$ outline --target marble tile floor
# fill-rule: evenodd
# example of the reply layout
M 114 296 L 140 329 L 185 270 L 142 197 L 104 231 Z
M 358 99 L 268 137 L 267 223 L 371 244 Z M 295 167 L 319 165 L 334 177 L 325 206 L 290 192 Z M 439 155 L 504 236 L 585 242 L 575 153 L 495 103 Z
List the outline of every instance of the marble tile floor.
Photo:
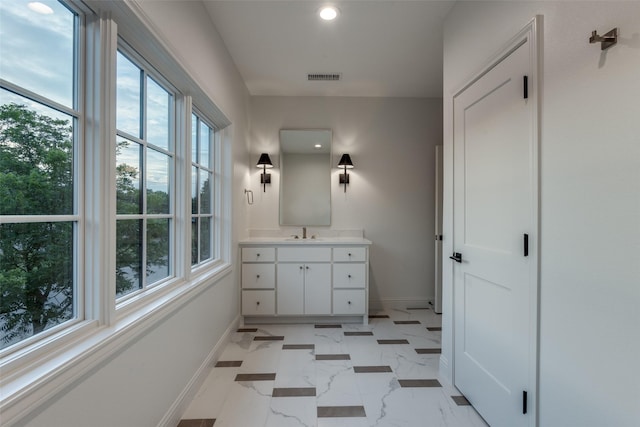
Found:
M 395 426 L 418 427 L 438 426 L 449 427 L 478 427 L 487 425 L 455 388 L 438 374 L 440 350 L 440 316 L 429 309 L 406 309 L 370 313 L 369 324 L 315 325 L 311 324 L 243 326 L 234 333 L 208 377 L 183 415 L 179 426 L 278 427 L 300 426 L 335 427 L 391 427 Z

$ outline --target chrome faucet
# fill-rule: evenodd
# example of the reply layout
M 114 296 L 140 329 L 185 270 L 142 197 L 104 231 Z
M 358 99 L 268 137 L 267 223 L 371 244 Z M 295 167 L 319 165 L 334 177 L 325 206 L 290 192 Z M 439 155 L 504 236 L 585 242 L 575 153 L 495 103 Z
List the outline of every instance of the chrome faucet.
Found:
M 305 239 L 307 238 L 307 229 L 308 228 L 304 227 L 302 229 L 302 238 Z

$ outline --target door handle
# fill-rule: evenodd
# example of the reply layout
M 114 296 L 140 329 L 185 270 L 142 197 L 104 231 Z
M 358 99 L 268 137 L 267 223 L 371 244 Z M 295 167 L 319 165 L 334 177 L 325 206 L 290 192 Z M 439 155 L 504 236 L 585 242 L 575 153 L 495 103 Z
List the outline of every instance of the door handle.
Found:
M 448 257 L 451 259 L 459 263 L 463 262 L 462 261 L 462 254 L 460 253 L 454 252 L 452 256 Z

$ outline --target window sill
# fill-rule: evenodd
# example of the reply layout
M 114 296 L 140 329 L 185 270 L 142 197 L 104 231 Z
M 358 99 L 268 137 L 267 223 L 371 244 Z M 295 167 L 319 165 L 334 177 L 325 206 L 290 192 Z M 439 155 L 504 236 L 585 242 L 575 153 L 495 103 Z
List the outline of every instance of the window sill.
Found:
M 46 345 L 33 346 L 31 353 L 24 352 L 19 357 L 13 356 L 1 361 L 2 379 L 0 383 L 0 411 L 4 425 L 11 425 L 56 395 L 110 356 L 130 343 L 136 338 L 174 312 L 200 293 L 213 286 L 232 271 L 230 263 L 218 265 L 190 281 L 175 285 L 148 303 L 137 307 L 119 318 L 111 326 L 98 326 L 96 321 L 82 322 L 57 336 L 51 337 Z

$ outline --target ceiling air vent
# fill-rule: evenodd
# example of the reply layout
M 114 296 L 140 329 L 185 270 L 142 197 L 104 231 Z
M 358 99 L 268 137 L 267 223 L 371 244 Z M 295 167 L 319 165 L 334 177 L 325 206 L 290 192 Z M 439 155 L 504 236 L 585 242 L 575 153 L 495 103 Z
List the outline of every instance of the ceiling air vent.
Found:
M 308 74 L 308 81 L 338 81 L 342 78 L 340 73 L 315 73 L 313 74 Z

